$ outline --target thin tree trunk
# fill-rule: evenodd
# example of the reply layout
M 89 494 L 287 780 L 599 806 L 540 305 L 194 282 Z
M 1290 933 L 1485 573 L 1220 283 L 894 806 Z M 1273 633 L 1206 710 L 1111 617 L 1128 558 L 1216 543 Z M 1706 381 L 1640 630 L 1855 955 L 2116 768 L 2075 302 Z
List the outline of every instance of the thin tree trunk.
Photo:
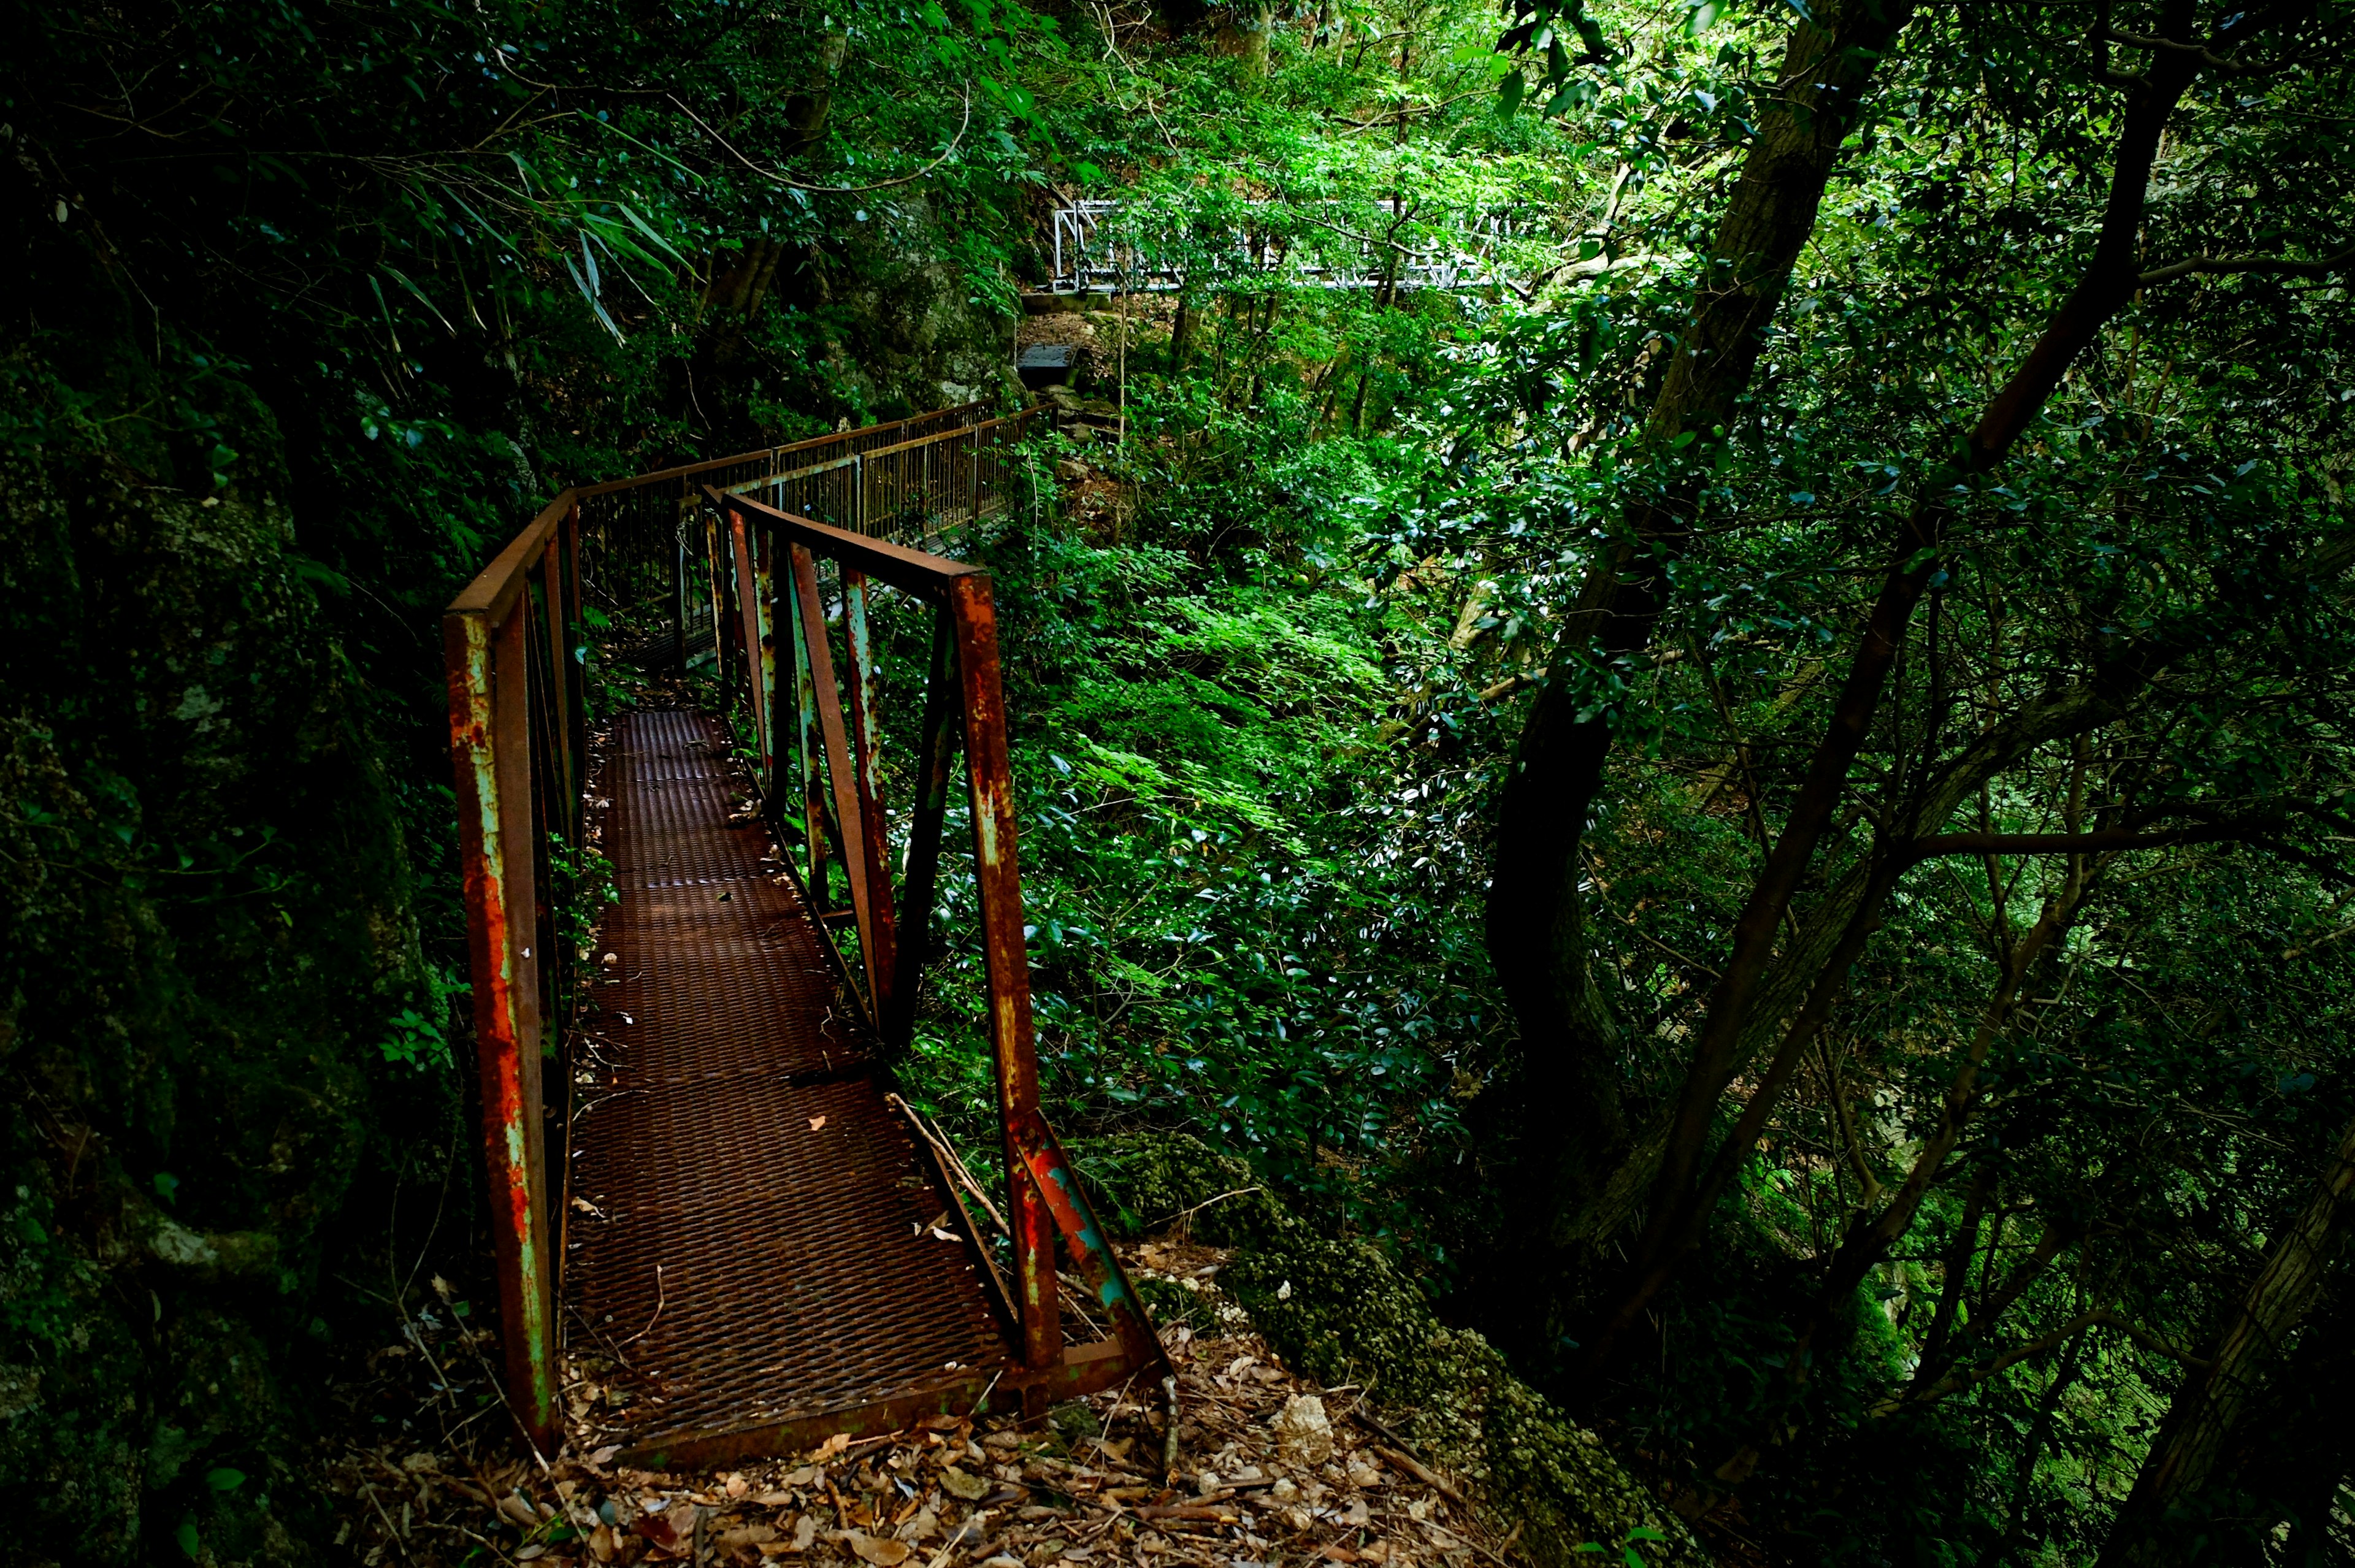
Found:
M 2099 1568 L 2169 1568 L 2193 1562 L 2200 1536 L 2171 1517 L 2210 1485 L 2234 1439 L 2238 1424 L 2264 1385 L 2266 1372 L 2317 1303 L 2326 1274 L 2345 1239 L 2355 1181 L 2355 1122 L 2350 1122 L 2299 1218 L 2280 1240 L 2219 1338 L 2206 1369 L 2191 1375 L 2179 1390 L 2099 1559 Z
M 1967 1293 L 1968 1275 L 1985 1211 L 1995 1185 L 1994 1168 L 1983 1163 L 1973 1174 L 1961 1217 L 1944 1258 L 1940 1296 L 1923 1341 L 1920 1365 L 1925 1370 L 1936 1364 L 1943 1371 L 1947 1344 L 1964 1296 Z M 1998 1241 L 2002 1231 L 2002 1220 L 1998 1218 Z
M 2084 1363 L 2083 1343 L 2073 1341 L 2039 1403 L 2038 1409 L 2016 1470 L 2005 1531 L 1989 1568 L 2000 1568 L 2023 1542 L 2026 1511 L 2036 1469 L 2047 1443 L 2062 1398 L 2080 1376 Z
M 1627 1129 L 1617 1093 L 1617 1032 L 1590 973 L 1577 852 L 1611 745 L 1607 719 L 1580 716 L 1583 699 L 1559 679 L 1542 686 L 1525 721 L 1512 773 L 1502 792 L 1487 914 L 1487 945 L 1520 1028 L 1518 1103 L 1536 1117 L 1518 1139 L 1517 1169 L 1508 1182 L 1520 1211 L 1507 1218 L 1516 1245 L 1560 1254 L 1571 1242 L 1561 1220 L 1590 1201 L 1599 1182 L 1626 1155 Z M 1794 27 L 1778 79 L 1784 90 L 1766 111 L 1713 242 L 1710 277 L 1700 293 L 1646 423 L 1647 438 L 1658 449 L 1689 428 L 1704 434 L 1723 424 L 1749 381 L 1792 267 L 1812 232 L 1828 177 L 1881 56 L 1911 14 L 1910 0 L 1851 0 Z M 1587 574 L 1561 646 L 1566 656 L 1623 659 L 1646 646 L 1666 602 L 1666 567 L 1689 535 L 1697 485 L 1686 484 L 1628 516 L 1618 539 Z M 1499 1323 L 1510 1339 L 1537 1335 L 1555 1308 L 1542 1299 L 1520 1324 Z M 1554 1276 L 1573 1259 L 1547 1258 Z
M 1223 14 L 1212 35 L 1211 52 L 1238 59 L 1248 75 L 1263 78 L 1269 69 L 1269 44 L 1273 23 L 1272 6 L 1246 0 Z
M 1764 1427 L 1780 1433 L 1785 1411 L 1804 1392 L 1860 1284 L 1912 1225 L 1924 1199 L 1959 1142 L 1975 1105 L 1979 1072 L 2007 1023 L 2029 972 L 2066 930 L 2082 904 L 2089 880 L 2082 861 L 2073 856 L 2065 884 L 2045 906 L 2036 923 L 2004 957 L 2002 973 L 1967 1045 L 1945 1096 L 1939 1125 L 1924 1143 L 1903 1180 L 1878 1215 L 1859 1215 L 1830 1262 L 1825 1279 L 1785 1361 L 1784 1391 Z M 1762 1455 L 1764 1440 L 1746 1445 L 1715 1472 L 1721 1479 L 1738 1483 L 1751 1473 Z
M 1774 935 L 1829 827 L 1919 603 L 1939 566 L 1938 550 L 1952 522 L 1951 488 L 1941 486 L 1910 515 L 1831 716 L 1777 840 L 1735 925 L 1731 952 L 1712 989 L 1699 1041 L 1663 1147 L 1648 1221 L 1615 1302 L 1588 1339 L 1581 1360 L 1581 1386 L 1606 1361 L 1618 1334 L 1639 1318 L 1694 1245 L 1708 1213 L 1695 1201 L 1719 1102 L 1742 1065 L 1741 1047 L 1773 956 Z M 2149 176 L 2166 123 L 2200 67 L 2198 56 L 2164 51 L 2128 98 L 2102 227 L 2092 256 L 2079 281 L 2022 364 L 1988 405 L 1965 443 L 1961 466 L 1970 475 L 1985 475 L 2001 463 L 2059 386 L 2063 374 L 2136 292 L 2139 232 Z M 1888 1221 L 1909 1225 L 1921 1188 L 1952 1147 L 1949 1142 L 1874 1221 L 1845 1243 L 1831 1273 L 1836 1281 L 1853 1272 L 1850 1289 L 1887 1243 L 1877 1240 Z M 2173 34 L 2189 31 L 2189 0 L 2171 0 L 2166 26 Z M 1871 1252 L 1861 1264 L 1849 1255 L 1852 1245 Z

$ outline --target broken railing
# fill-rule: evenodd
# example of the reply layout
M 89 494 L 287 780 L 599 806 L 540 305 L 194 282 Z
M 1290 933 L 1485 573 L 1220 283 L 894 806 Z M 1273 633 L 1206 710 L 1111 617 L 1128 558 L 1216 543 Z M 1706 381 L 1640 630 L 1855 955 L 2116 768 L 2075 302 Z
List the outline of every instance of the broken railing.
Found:
M 736 678 L 754 738 L 761 790 L 772 825 L 796 816 L 805 831 L 797 879 L 830 942 L 832 868 L 840 867 L 858 960 L 843 966 L 886 1052 L 904 1051 L 912 1034 L 960 749 L 972 827 L 990 1037 L 1008 1185 L 1011 1296 L 1021 1332 L 1019 1388 L 1081 1392 L 1087 1363 L 1119 1354 L 1130 1371 L 1159 1357 L 1158 1345 L 1107 1249 L 1069 1162 L 1040 1112 L 1015 813 L 991 580 L 983 568 L 842 530 L 709 485 L 709 527 Z M 898 891 L 880 776 L 882 685 L 874 634 L 879 585 L 932 612 L 930 645 Z M 1054 1251 L 1058 1235 L 1114 1337 L 1065 1351 Z

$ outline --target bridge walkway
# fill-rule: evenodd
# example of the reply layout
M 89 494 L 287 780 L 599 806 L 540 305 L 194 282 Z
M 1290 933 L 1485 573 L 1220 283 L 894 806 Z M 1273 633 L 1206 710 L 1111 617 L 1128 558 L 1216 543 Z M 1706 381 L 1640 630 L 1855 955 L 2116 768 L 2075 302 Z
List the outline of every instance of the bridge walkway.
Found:
M 723 1463 L 987 1408 L 1041 1413 L 1050 1403 L 1170 1371 L 1039 1105 L 1013 798 L 988 573 L 923 547 L 1004 506 L 1025 425 L 966 408 L 559 495 L 448 608 L 444 622 L 486 1165 L 508 1400 L 535 1447 L 610 1448 L 639 1467 Z M 956 773 L 966 784 L 1004 1169 L 986 1185 L 895 1094 L 891 1063 L 910 1044 L 932 927 Z M 674 659 L 708 637 L 730 713 L 640 708 L 591 731 L 586 676 L 590 597 L 613 618 L 666 618 Z M 918 693 L 917 798 L 889 813 L 877 762 L 890 691 L 873 654 L 878 615 L 930 615 L 932 656 Z M 604 853 L 618 895 L 584 953 L 564 929 L 559 859 Z

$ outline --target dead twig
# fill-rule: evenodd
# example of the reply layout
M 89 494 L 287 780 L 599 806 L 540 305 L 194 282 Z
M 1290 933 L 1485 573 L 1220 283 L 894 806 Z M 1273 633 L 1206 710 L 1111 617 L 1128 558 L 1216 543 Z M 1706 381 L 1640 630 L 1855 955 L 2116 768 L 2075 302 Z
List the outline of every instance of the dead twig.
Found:
M 620 1341 L 617 1349 L 633 1344 L 651 1332 L 659 1320 L 666 1304 L 665 1284 L 662 1265 L 658 1263 L 654 1265 L 657 1288 L 657 1305 L 646 1326 L 629 1339 Z

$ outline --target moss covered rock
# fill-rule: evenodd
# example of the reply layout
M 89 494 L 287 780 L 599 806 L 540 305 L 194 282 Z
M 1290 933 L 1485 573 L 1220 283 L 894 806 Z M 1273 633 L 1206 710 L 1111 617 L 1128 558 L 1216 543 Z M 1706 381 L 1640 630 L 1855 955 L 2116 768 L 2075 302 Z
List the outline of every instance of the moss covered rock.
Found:
M 1477 1334 L 1441 1324 L 1420 1288 L 1370 1243 L 1323 1235 L 1293 1216 L 1252 1180 L 1246 1168 L 1183 1135 L 1135 1135 L 1076 1145 L 1075 1157 L 1101 1195 L 1103 1210 L 1130 1234 L 1182 1221 L 1198 1239 L 1235 1249 L 1219 1280 L 1288 1362 L 1327 1384 L 1357 1383 L 1383 1407 L 1412 1411 L 1402 1430 L 1425 1457 L 1476 1485 L 1479 1500 L 1531 1559 L 1550 1568 L 1598 1560 L 1581 1548 L 1634 1549 L 1646 1563 L 1700 1564 L 1708 1561 L 1679 1520 L 1630 1478 L 1593 1434 L 1582 1429 L 1512 1373 L 1500 1354 Z

